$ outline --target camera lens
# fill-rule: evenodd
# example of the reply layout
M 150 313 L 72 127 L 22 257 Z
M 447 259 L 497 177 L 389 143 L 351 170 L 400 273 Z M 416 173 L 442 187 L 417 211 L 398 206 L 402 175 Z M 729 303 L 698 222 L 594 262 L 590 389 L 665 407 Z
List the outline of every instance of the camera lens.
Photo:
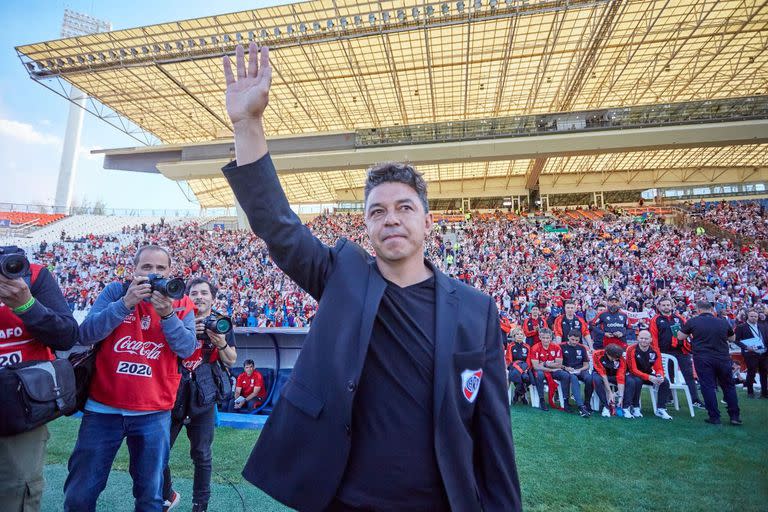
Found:
M 8 255 L 3 255 L 0 270 L 5 277 L 9 279 L 14 279 L 25 276 L 29 268 L 29 263 L 25 256 L 17 254 L 12 254 Z
M 231 321 L 227 318 L 219 318 L 216 322 L 216 332 L 222 334 L 226 334 L 230 332 L 232 328 Z
M 166 294 L 170 297 L 175 299 L 179 299 L 184 296 L 185 286 L 184 282 L 181 279 L 175 278 L 167 281 L 166 287 Z

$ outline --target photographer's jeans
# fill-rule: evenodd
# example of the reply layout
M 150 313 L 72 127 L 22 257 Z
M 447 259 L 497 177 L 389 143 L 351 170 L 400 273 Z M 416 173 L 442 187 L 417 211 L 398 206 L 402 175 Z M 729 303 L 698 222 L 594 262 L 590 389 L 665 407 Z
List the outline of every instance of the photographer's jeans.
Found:
M 124 416 L 117 414 L 105 414 L 86 411 L 83 416 L 76 445 L 68 463 L 69 474 L 64 485 L 65 500 L 64 511 L 90 512 L 96 510 L 96 501 L 106 485 L 114 458 L 124 439 L 126 439 L 130 458 L 129 469 L 133 482 L 133 495 L 135 499 L 135 510 L 146 512 L 161 512 L 163 507 L 162 489 L 164 468 L 168 459 L 170 447 L 170 412 L 166 411 L 136 416 Z

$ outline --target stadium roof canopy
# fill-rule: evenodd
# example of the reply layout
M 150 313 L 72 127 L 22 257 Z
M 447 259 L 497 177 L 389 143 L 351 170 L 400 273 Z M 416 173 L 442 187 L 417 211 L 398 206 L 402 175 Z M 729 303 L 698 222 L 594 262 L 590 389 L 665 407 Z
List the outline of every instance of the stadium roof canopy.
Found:
M 32 78 L 67 98 L 69 83 L 92 97 L 85 108 L 145 144 L 190 148 L 232 139 L 224 102 L 221 55 L 232 54 L 235 44 L 252 40 L 271 47 L 274 72 L 269 111 L 265 117 L 268 136 L 310 137 L 317 134 L 347 133 L 357 137 L 366 130 L 527 116 L 730 99 L 768 94 L 768 6 L 765 2 L 717 0 L 576 0 L 378 1 L 320 0 L 31 44 L 16 49 Z M 503 154 L 450 162 L 423 159 L 431 187 L 461 197 L 467 193 L 453 181 L 482 180 L 482 196 L 511 193 L 510 178 L 518 179 L 520 191 L 537 185 L 557 187 L 557 178 L 539 179 L 548 175 L 582 175 L 646 171 L 669 177 L 669 170 L 710 168 L 730 170 L 722 179 L 766 180 L 768 127 L 763 122 L 754 126 L 755 140 L 699 142 L 698 146 L 626 148 L 616 152 L 556 156 Z M 355 199 L 365 165 L 286 171 L 277 166 L 292 202 L 326 202 Z M 187 179 L 203 206 L 232 205 L 232 197 L 216 168 L 224 159 L 220 154 L 207 168 L 175 174 L 176 179 Z M 669 183 L 660 178 L 641 185 Z M 626 179 L 623 188 L 639 188 Z

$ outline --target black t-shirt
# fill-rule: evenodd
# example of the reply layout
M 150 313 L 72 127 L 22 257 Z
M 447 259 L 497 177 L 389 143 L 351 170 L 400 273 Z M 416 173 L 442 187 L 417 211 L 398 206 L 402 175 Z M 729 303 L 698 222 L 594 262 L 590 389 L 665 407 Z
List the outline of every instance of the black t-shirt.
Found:
M 369 347 L 353 407 L 351 450 L 345 474 L 336 496 L 345 504 L 377 510 L 428 511 L 448 510 L 449 506 L 437 462 L 434 446 L 433 396 L 434 382 L 435 314 L 435 280 L 431 278 L 405 288 L 389 283 L 382 298 L 373 328 Z
M 710 313 L 704 313 L 687 321 L 679 331 L 691 335 L 691 342 L 692 352 L 695 357 L 712 357 L 721 358 L 723 357 L 730 358 L 729 351 L 728 338 L 734 334 L 734 332 L 728 321 L 714 316 Z

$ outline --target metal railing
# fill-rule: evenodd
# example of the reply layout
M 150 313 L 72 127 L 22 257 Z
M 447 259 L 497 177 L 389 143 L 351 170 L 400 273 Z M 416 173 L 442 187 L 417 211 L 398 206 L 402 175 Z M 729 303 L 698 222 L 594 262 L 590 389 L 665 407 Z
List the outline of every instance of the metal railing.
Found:
M 451 142 L 577 132 L 636 128 L 763 119 L 768 119 L 768 96 L 752 96 L 748 97 L 641 106 L 548 114 L 506 117 L 362 129 L 355 131 L 355 145 L 361 147 Z

